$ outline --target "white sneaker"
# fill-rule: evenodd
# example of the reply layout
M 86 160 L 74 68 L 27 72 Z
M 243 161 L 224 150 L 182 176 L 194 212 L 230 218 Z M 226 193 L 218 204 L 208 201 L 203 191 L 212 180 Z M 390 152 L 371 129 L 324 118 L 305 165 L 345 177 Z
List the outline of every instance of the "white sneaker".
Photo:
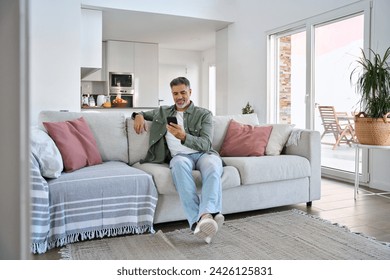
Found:
M 222 228 L 222 224 L 223 225 L 225 220 L 224 216 L 220 213 L 218 213 L 218 214 L 214 216 L 214 220 L 215 220 L 218 226 L 218 231 Z
M 196 229 L 195 227 L 194 235 L 200 238 L 205 240 L 206 243 L 210 243 L 212 239 L 212 238 L 216 233 L 218 229 L 218 225 L 216 221 L 214 221 L 214 220 L 210 214 L 205 214 L 197 224 Z

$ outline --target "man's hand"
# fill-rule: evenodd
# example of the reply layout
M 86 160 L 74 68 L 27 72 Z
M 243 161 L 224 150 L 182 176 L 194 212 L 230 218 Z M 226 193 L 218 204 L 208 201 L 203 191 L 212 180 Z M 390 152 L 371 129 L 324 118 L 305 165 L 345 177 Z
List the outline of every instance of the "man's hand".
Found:
M 167 124 L 167 130 L 173 135 L 177 138 L 184 142 L 186 138 L 186 134 L 185 132 L 181 126 L 177 124 L 171 123 L 172 124 Z
M 142 114 L 137 114 L 134 119 L 134 129 L 137 134 L 139 134 L 145 131 L 147 131 L 146 127 L 146 123 Z

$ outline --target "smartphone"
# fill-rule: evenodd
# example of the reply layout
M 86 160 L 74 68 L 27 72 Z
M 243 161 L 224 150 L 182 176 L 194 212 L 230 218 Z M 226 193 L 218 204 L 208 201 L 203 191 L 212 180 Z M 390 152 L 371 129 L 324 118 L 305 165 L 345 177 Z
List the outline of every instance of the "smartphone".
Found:
M 174 124 L 178 124 L 177 119 L 177 118 L 173 116 L 171 117 L 167 117 L 167 124 L 174 123 Z

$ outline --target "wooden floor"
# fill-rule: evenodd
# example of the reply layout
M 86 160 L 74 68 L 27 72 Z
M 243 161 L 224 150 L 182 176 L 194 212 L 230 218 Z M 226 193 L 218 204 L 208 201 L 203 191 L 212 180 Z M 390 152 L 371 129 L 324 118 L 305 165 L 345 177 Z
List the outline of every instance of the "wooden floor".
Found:
M 360 188 L 359 194 L 356 202 L 354 199 L 354 189 L 352 184 L 332 180 L 323 178 L 322 180 L 321 199 L 313 202 L 312 207 L 306 207 L 306 204 L 300 204 L 242 213 L 227 215 L 225 216 L 226 220 L 230 220 L 255 215 L 260 215 L 265 213 L 281 211 L 295 208 L 320 217 L 329 221 L 348 227 L 351 231 L 361 233 L 367 236 L 373 237 L 380 241 L 386 242 L 390 242 L 390 195 L 382 196 L 373 195 L 367 196 L 363 195 L 366 191 L 375 192 L 379 191 L 372 189 Z M 187 227 L 187 222 L 183 221 L 179 222 L 159 224 L 154 226 L 155 230 L 171 231 L 177 229 Z M 31 259 L 40 260 L 49 260 L 60 259 L 59 249 L 53 249 L 44 254 L 38 255 L 33 255 Z

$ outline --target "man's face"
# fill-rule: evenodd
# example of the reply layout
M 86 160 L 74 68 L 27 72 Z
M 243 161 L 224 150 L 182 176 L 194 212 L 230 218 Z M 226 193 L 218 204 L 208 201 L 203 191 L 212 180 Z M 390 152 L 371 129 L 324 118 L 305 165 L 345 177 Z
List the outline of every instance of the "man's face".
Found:
M 191 89 L 186 86 L 187 85 L 182 84 L 174 86 L 171 88 L 172 94 L 176 108 L 178 111 L 182 111 L 186 109 L 190 104 Z

